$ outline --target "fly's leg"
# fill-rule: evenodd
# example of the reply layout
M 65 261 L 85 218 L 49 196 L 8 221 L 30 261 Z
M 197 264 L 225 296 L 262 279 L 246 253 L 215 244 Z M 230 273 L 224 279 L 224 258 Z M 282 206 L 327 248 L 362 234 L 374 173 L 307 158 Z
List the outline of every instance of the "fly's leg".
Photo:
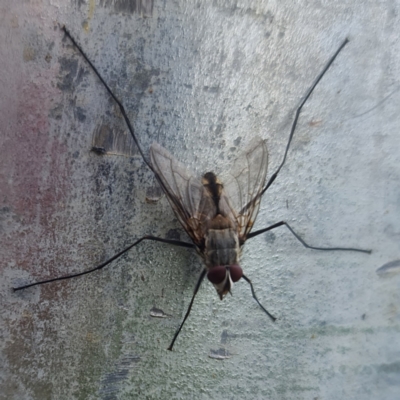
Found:
M 319 82 L 327 71 L 342 49 L 348 43 L 348 39 L 346 38 L 339 47 L 335 53 L 327 63 L 314 82 L 308 90 L 301 103 L 299 107 L 297 108 L 294 120 L 291 129 L 287 145 L 285 151 L 283 159 L 277 170 L 275 172 L 271 177 L 264 188 L 260 194 L 260 198 L 274 181 L 279 173 L 284 164 L 286 160 L 288 151 L 295 131 L 301 110 L 304 105 L 308 99 Z
M 258 230 L 247 235 L 247 239 L 250 239 L 268 231 L 272 230 L 281 226 L 286 226 L 289 230 L 303 246 L 310 249 L 326 251 L 352 251 L 365 253 L 369 254 L 373 251 L 367 250 L 354 248 L 332 247 L 320 247 L 312 246 L 306 243 L 291 227 L 288 223 L 284 221 L 279 222 L 274 224 L 270 226 L 263 229 Z M 253 298 L 257 301 L 258 304 L 267 315 L 274 321 L 277 319 L 269 313 L 262 305 L 256 296 L 253 286 L 249 278 L 244 275 L 242 277 L 248 282 L 251 288 Z
M 110 88 L 95 66 L 90 60 L 83 50 L 70 33 L 65 26 L 61 28 L 89 65 L 102 83 L 107 91 L 117 104 L 125 121 L 129 131 L 140 153 L 142 158 L 151 171 L 153 172 L 158 182 L 165 192 L 167 191 L 162 181 L 154 170 L 151 164 L 145 156 L 137 138 L 135 134 L 131 123 L 123 105 Z M 103 148 L 95 147 L 91 150 L 99 154 L 103 154 Z
M 127 115 L 124 107 L 121 102 L 116 96 L 105 81 L 94 65 L 90 60 L 83 50 L 70 33 L 65 26 L 61 27 L 65 34 L 70 40 L 86 61 L 100 80 L 104 86 L 107 91 L 117 104 L 119 107 L 122 115 L 127 125 L 129 131 L 144 161 L 150 169 L 153 171 L 151 164 L 145 157 L 138 140 L 135 134 L 131 123 Z
M 178 336 L 185 322 L 189 315 L 196 295 L 206 274 L 207 270 L 203 270 L 196 284 L 192 298 L 183 320 L 181 324 L 176 332 L 170 345 L 168 348 L 168 350 L 172 351 L 174 343 Z M 246 280 L 249 284 L 251 288 L 253 298 L 257 301 L 258 304 L 265 313 L 275 322 L 276 318 L 266 310 L 262 305 L 258 299 L 255 293 L 251 280 L 244 275 L 242 275 L 242 278 Z
M 192 298 L 184 318 L 181 324 L 176 332 L 170 345 L 168 348 L 168 350 L 172 351 L 174 343 L 178 336 L 184 324 L 190 313 L 195 297 L 197 293 L 206 274 L 207 270 L 204 269 L 201 274 L 196 284 Z
M 296 238 L 296 239 L 302 243 L 304 247 L 316 250 L 329 251 L 351 251 L 360 252 L 364 253 L 371 254 L 372 250 L 367 250 L 355 248 L 345 247 L 320 247 L 312 246 L 306 243 L 291 227 L 288 223 L 284 221 L 279 222 L 274 224 L 266 228 L 258 230 L 247 235 L 247 239 L 250 239 L 263 233 L 281 226 L 286 226 L 289 230 Z
M 34 286 L 47 283 L 64 280 L 76 277 L 85 275 L 101 269 L 105 267 L 144 240 L 152 240 L 161 242 L 182 247 L 191 248 L 196 247 L 191 243 L 184 242 L 176 240 L 168 239 L 164 239 L 157 237 L 147 235 L 139 239 L 132 244 L 113 256 L 109 259 L 94 268 L 83 272 L 54 278 L 25 285 L 13 288 L 14 292 Z
M 256 296 L 252 283 L 250 279 L 244 275 L 242 275 L 242 278 L 246 280 L 249 284 L 251 288 L 252 295 L 253 297 L 264 312 L 275 322 L 276 318 L 267 311 L 260 302 Z
M 342 43 L 334 54 L 327 63 L 314 82 L 308 90 L 296 112 L 285 151 L 283 159 L 278 168 L 268 181 L 266 185 L 260 194 L 260 198 L 274 181 L 278 175 L 286 160 L 288 152 L 297 124 L 302 108 L 314 90 L 317 85 L 329 68 L 340 52 L 348 42 L 347 37 Z M 304 247 L 317 250 L 330 251 L 355 251 L 370 254 L 372 250 L 367 250 L 355 248 L 333 247 L 317 247 L 308 245 L 290 226 L 289 224 L 284 221 L 280 221 L 280 222 L 263 229 L 250 233 L 246 238 L 249 239 L 267 231 L 274 229 L 280 226 L 285 225 L 296 238 L 302 243 Z

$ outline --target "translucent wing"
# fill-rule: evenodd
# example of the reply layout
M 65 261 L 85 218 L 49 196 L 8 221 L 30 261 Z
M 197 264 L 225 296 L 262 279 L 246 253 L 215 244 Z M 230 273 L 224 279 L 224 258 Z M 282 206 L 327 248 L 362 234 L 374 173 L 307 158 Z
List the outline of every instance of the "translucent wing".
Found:
M 216 207 L 209 193 L 204 187 L 200 179 L 193 176 L 183 164 L 178 161 L 165 149 L 157 143 L 153 143 L 150 150 L 150 156 L 152 165 L 157 178 L 165 193 L 179 221 L 193 241 L 198 247 L 202 248 L 204 241 L 204 233 L 209 221 L 216 215 Z
M 224 196 L 221 196 L 220 205 L 221 210 L 228 214 L 230 212 L 234 217 L 238 225 L 240 243 L 244 243 L 248 234 L 252 228 L 258 213 L 261 197 L 261 193 L 265 185 L 268 166 L 268 154 L 266 141 L 259 138 L 254 138 L 245 153 L 235 161 L 234 165 L 227 177 L 224 183 Z

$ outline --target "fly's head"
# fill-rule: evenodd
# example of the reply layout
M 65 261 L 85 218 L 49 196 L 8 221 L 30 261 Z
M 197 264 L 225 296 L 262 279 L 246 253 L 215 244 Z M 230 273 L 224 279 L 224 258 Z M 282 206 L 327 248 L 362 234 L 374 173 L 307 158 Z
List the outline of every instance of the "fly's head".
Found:
M 231 292 L 231 288 L 233 287 L 233 283 L 239 281 L 243 274 L 242 268 L 237 264 L 232 265 L 221 265 L 212 267 L 208 272 L 207 275 L 208 280 L 213 284 L 221 300 L 226 294 Z

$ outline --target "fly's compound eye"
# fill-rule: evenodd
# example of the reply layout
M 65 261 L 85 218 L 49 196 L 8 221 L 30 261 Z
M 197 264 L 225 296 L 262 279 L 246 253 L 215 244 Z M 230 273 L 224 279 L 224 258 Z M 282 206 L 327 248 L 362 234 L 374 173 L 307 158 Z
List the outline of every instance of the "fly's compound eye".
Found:
M 231 265 L 229 268 L 231 278 L 233 282 L 236 282 L 241 279 L 241 278 L 243 274 L 242 268 L 238 265 Z
M 210 282 L 214 284 L 219 284 L 223 282 L 226 276 L 226 267 L 224 266 L 215 266 L 207 273 L 207 277 Z

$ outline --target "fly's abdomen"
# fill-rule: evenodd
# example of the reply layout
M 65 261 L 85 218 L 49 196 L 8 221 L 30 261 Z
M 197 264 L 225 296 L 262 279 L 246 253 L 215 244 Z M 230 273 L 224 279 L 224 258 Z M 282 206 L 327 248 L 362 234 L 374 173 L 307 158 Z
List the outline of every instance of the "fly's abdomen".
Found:
M 204 254 L 205 262 L 208 268 L 221 265 L 231 265 L 238 264 L 239 252 L 240 251 L 238 238 L 236 230 L 231 228 L 227 228 L 225 229 L 210 229 L 205 236 L 205 249 Z

